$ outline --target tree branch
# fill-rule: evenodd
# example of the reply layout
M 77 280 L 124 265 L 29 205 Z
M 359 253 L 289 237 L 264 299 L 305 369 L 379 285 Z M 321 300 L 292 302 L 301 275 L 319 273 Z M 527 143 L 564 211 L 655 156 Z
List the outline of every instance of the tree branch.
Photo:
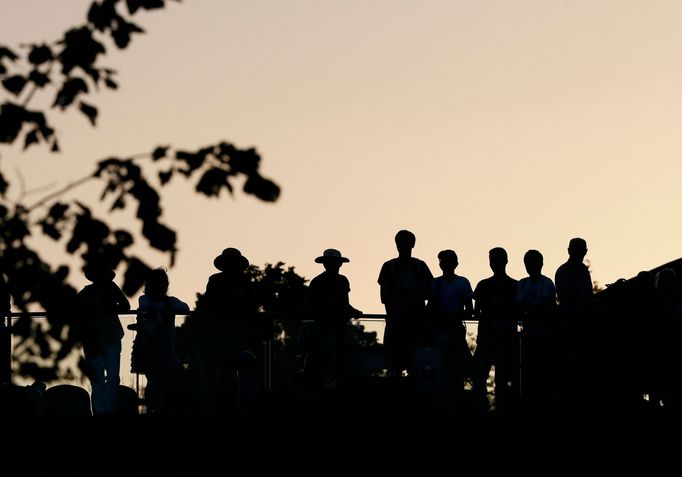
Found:
M 68 184 L 64 187 L 46 196 L 42 199 L 27 208 L 27 212 L 30 212 L 37 208 L 42 206 L 47 202 L 91 180 L 97 177 L 91 174 L 90 175 L 83 177 L 72 182 Z

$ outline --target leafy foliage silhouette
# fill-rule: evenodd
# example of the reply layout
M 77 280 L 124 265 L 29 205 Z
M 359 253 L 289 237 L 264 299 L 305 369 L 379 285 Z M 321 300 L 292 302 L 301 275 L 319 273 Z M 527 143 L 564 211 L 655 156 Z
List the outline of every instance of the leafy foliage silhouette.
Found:
M 26 204 L 24 194 L 14 201 L 8 197 L 11 185 L 0 168 L 0 271 L 6 275 L 15 310 L 27 311 L 36 306 L 47 311 L 47 324 L 40 326 L 27 317 L 18 318 L 13 327 L 13 334 L 19 338 L 14 351 L 19 363 L 18 373 L 45 381 L 73 375 L 74 369 L 60 367 L 59 363 L 72 353 L 79 342 L 78 327 L 74 325 L 73 307 L 76 291 L 69 283 L 70 269 L 65 265 L 52 266 L 29 242 L 31 237 L 40 234 L 52 240 L 65 243 L 66 253 L 80 257 L 84 266 L 96 262 L 124 270 L 123 291 L 130 296 L 140 290 L 149 267 L 142 258 L 130 252 L 136 238 L 130 230 L 112 228 L 105 218 L 96 216 L 91 205 L 63 198 L 69 191 L 87 182 L 96 181 L 104 184 L 100 200 L 110 203 L 109 213 L 133 207 L 142 226 L 141 232 L 149 247 L 167 254 L 172 267 L 177 249 L 177 232 L 162 221 L 162 197 L 159 190 L 179 174 L 187 180 L 197 178 L 196 193 L 210 197 L 220 197 L 223 189 L 233 195 L 235 178 L 244 178 L 242 191 L 264 201 L 275 202 L 280 194 L 279 186 L 259 173 L 260 157 L 254 148 L 241 149 L 227 142 L 221 142 L 194 151 L 176 150 L 167 145 L 156 146 L 149 153 L 99 160 L 91 173 L 44 197 L 33 204 Z M 98 120 L 99 109 L 89 102 L 88 95 L 99 88 L 117 89 L 117 72 L 99 63 L 112 43 L 118 49 L 126 49 L 134 37 L 145 31 L 130 19 L 139 11 L 164 8 L 168 2 L 164 0 L 102 0 L 91 3 L 84 24 L 70 29 L 56 42 L 30 44 L 15 50 L 0 44 L 0 80 L 5 98 L 0 99 L 0 146 L 23 143 L 23 148 L 45 145 L 52 152 L 60 151 L 56 129 L 48 120 L 44 110 L 28 108 L 38 90 L 53 93 L 52 107 L 62 111 L 78 109 L 94 127 Z M 156 173 L 155 177 L 148 176 L 150 168 Z

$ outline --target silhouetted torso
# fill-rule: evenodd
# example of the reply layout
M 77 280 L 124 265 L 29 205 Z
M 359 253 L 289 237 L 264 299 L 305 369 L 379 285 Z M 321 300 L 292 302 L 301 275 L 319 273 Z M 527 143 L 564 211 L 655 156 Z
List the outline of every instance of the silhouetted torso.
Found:
M 479 282 L 473 294 L 480 322 L 479 326 L 492 322 L 513 322 L 516 318 L 515 313 L 514 315 L 517 290 L 517 281 L 509 276 L 493 276 Z
M 83 315 L 84 347 L 89 348 L 94 352 L 99 347 L 108 346 L 120 341 L 124 334 L 118 313 L 130 310 L 129 302 L 115 282 L 105 281 L 87 285 L 78 293 L 79 306 Z
M 324 272 L 311 280 L 309 287 L 308 300 L 306 306 L 306 311 L 310 314 L 312 318 L 324 322 L 331 322 L 344 324 L 349 318 L 352 308 L 349 303 L 350 284 L 347 278 L 342 275 Z
M 423 308 L 428 295 L 430 284 L 433 276 L 425 262 L 413 257 L 404 258 L 398 257 L 384 263 L 379 274 L 378 282 L 381 287 L 381 298 L 386 307 L 387 313 L 399 312 L 406 310 Z
M 556 291 L 559 303 L 562 308 L 572 308 L 584 306 L 590 302 L 593 296 L 592 283 L 588 267 L 582 263 L 567 261 L 558 268 L 555 277 Z

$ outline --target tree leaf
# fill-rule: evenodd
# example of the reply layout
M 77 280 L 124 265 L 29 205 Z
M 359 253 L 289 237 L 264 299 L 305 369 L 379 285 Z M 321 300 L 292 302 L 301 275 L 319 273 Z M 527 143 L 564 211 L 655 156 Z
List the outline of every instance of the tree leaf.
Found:
M 0 45 L 0 60 L 4 58 L 8 58 L 11 60 L 9 61 L 14 61 L 18 59 L 18 57 L 13 51 L 6 47 Z
M 142 0 L 141 5 L 144 9 L 148 10 L 162 8 L 164 7 L 164 1 L 162 0 Z
M 12 143 L 18 135 L 22 127 L 27 115 L 27 111 L 22 107 L 10 102 L 6 102 L 0 106 L 0 143 Z
M 25 150 L 30 146 L 33 144 L 37 144 L 39 141 L 38 132 L 40 131 L 36 128 L 30 131 L 30 132 L 26 134 L 23 149 Z
M 79 106 L 80 111 L 87 116 L 93 126 L 96 126 L 96 121 L 98 113 L 98 109 L 82 101 L 80 101 Z
M 57 202 L 53 204 L 48 213 L 48 214 L 55 222 L 60 221 L 65 218 L 65 215 L 69 208 L 69 205 L 61 202 Z
M 2 80 L 2 84 L 4 88 L 15 95 L 19 95 L 23 89 L 26 84 L 27 80 L 26 78 L 20 75 L 14 75 L 9 77 Z
M 112 36 L 116 45 L 121 49 L 125 49 L 128 45 L 130 41 L 131 33 L 144 33 L 144 30 L 137 25 L 133 23 L 127 22 L 120 19 L 117 23 L 117 28 L 112 31 Z
M 87 19 L 97 30 L 102 31 L 109 27 L 115 19 L 120 16 L 116 13 L 115 6 L 115 2 L 107 1 L 101 3 L 93 2 L 88 12 Z
M 51 49 L 47 45 L 43 44 L 44 45 L 34 45 L 29 53 L 28 58 L 29 62 L 35 65 L 42 64 L 53 59 L 53 54 Z
M 134 15 L 139 8 L 141 8 L 142 4 L 141 0 L 126 0 L 126 4 L 128 9 L 128 12 L 132 15 Z
M 273 182 L 258 175 L 250 177 L 245 183 L 243 189 L 245 193 L 252 194 L 261 200 L 268 202 L 274 202 L 279 198 L 281 191 L 279 187 Z
M 61 237 L 60 231 L 56 228 L 54 224 L 44 221 L 40 222 L 40 226 L 41 224 L 43 234 L 44 234 L 56 241 L 58 241 Z
M 176 232 L 169 228 L 158 222 L 150 222 L 144 224 L 142 231 L 143 235 L 148 241 L 151 247 L 161 251 L 170 251 L 175 249 L 176 239 Z
M 109 211 L 110 212 L 117 209 L 124 209 L 125 207 L 125 202 L 123 194 L 121 194 L 114 202 L 111 207 Z
M 164 185 L 169 182 L 172 177 L 174 170 L 172 168 L 167 171 L 160 171 L 158 174 L 161 185 Z
M 228 177 L 227 171 L 220 168 L 211 168 L 203 174 L 196 186 L 197 191 L 210 197 L 219 195 L 221 189 L 226 185 Z
M 0 173 L 0 196 L 5 197 L 6 192 L 9 186 L 9 184 L 5 179 L 1 172 Z
M 156 161 L 166 156 L 169 148 L 169 146 L 160 146 L 156 148 L 155 148 L 152 154 L 152 161 Z
M 37 70 L 32 70 L 29 75 L 28 79 L 39 87 L 43 87 L 51 82 L 47 74 L 42 73 Z
M 127 265 L 128 265 L 124 275 L 124 282 L 122 288 L 123 291 L 126 295 L 131 296 L 135 295 L 142 287 L 148 274 L 151 269 L 150 267 L 140 260 L 136 258 L 128 259 Z
M 88 92 L 88 86 L 82 78 L 73 77 L 65 81 L 57 95 L 53 104 L 53 107 L 58 106 L 63 109 L 72 104 L 78 94 Z
M 63 74 L 68 75 L 74 67 L 78 66 L 87 71 L 88 68 L 92 68 L 99 54 L 105 53 L 105 49 L 103 45 L 92 37 L 92 31 L 86 26 L 79 28 L 75 28 L 68 31 L 59 43 L 65 45 L 63 50 L 59 53 L 59 59 L 62 64 L 62 70 Z

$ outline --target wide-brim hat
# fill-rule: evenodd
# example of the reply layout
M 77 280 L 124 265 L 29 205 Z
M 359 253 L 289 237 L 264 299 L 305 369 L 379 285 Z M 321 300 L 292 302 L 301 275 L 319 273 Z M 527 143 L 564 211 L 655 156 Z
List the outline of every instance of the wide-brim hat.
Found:
M 101 281 L 109 281 L 113 280 L 116 275 L 115 271 L 108 267 L 103 266 L 99 265 L 87 265 L 83 267 L 83 271 L 86 278 L 87 279 L 92 282 Z
M 316 258 L 315 261 L 317 263 L 321 263 L 333 261 L 337 261 L 342 263 L 346 263 L 350 261 L 348 258 L 342 256 L 341 252 L 335 249 L 326 249 L 323 253 L 323 255 Z
M 223 250 L 221 254 L 213 260 L 214 266 L 221 271 L 225 271 L 232 266 L 244 271 L 249 265 L 248 259 L 242 255 L 238 249 L 230 247 Z

